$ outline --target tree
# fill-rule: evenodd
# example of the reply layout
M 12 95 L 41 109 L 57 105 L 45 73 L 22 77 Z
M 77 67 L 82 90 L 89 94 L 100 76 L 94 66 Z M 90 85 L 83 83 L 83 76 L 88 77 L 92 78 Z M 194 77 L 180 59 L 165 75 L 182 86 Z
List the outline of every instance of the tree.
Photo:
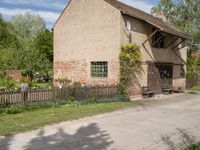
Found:
M 198 78 L 200 75 L 200 55 L 198 53 L 194 53 L 191 55 L 192 56 L 188 58 L 187 67 L 187 78 Z
M 36 72 L 43 72 L 43 73 L 47 72 L 52 68 L 52 64 L 47 58 L 45 54 L 42 54 L 38 51 L 34 49 L 26 50 L 28 49 L 19 49 L 17 50 L 11 49 L 5 53 L 4 54 L 3 58 L 2 58 L 5 71 L 6 70 L 24 70 L 35 73 Z
M 154 13 L 161 13 L 165 15 L 169 22 L 169 23 L 173 25 L 179 29 L 191 35 L 192 39 L 192 40 L 189 46 L 194 43 L 200 43 L 200 1 L 198 0 L 160 0 L 160 1 L 157 6 L 153 7 L 151 11 L 152 15 Z
M 18 49 L 20 46 L 19 42 L 17 38 L 16 31 L 15 31 L 13 26 L 9 22 L 5 21 L 1 15 L 0 20 L 0 71 L 4 70 L 3 69 L 3 65 L 4 65 L 3 59 L 5 52 L 7 52 L 9 53 L 10 48 L 11 49 Z
M 161 13 L 165 15 L 168 20 L 168 22 L 176 27 L 181 30 L 187 33 L 191 36 L 192 40 L 188 42 L 188 47 L 193 51 L 197 50 L 197 47 L 193 44 L 197 44 L 200 43 L 200 0 L 160 0 L 160 1 L 157 6 L 153 7 L 151 11 L 152 15 L 154 13 Z M 200 56 L 198 55 L 192 55 L 188 57 L 187 70 L 187 76 L 190 77 L 198 75 L 200 75 Z
M 46 72 L 52 68 L 52 62 L 50 62 L 48 58 L 52 50 L 49 49 L 53 49 L 51 45 L 53 45 L 51 40 L 52 40 L 51 33 L 47 32 L 44 21 L 39 15 L 31 14 L 32 13 L 27 13 L 24 15 L 18 14 L 12 18 L 11 23 L 3 22 L 2 24 L 6 27 L 0 29 L 3 32 L 0 32 L 0 43 L 2 38 L 2 45 L 6 45 L 2 48 L 1 62 L 2 61 L 3 66 L 4 70 L 11 70 L 15 69 L 20 70 L 26 70 L 26 71 L 35 73 L 36 72 Z M 9 46 L 12 41 L 20 41 L 20 42 L 19 46 Z M 17 40 L 13 40 L 14 37 Z M 39 47 L 41 49 L 36 49 Z M 37 38 L 40 38 L 38 41 Z M 39 42 L 39 40 L 42 40 L 42 41 Z M 42 35 L 44 34 L 45 36 Z M 45 45 L 47 46 L 42 46 Z
M 4 19 L 0 17 L 0 49 L 3 49 L 9 47 L 19 47 L 19 41 L 18 43 L 16 32 L 13 26 L 11 26 L 13 25 L 5 21 L 4 20 Z
M 23 40 L 27 38 L 31 38 L 35 37 L 40 33 L 44 31 L 45 31 L 46 27 L 45 28 L 45 23 L 44 19 L 37 14 L 33 14 L 33 13 L 28 12 L 23 15 L 24 14 L 18 14 L 13 17 L 11 21 L 11 22 L 14 26 L 16 31 L 17 31 L 18 37 L 19 38 Z
M 40 33 L 40 35 L 39 33 L 35 39 L 35 46 L 36 50 L 38 50 L 41 54 L 45 54 L 50 62 L 53 62 L 53 33 L 47 29 L 43 32 Z

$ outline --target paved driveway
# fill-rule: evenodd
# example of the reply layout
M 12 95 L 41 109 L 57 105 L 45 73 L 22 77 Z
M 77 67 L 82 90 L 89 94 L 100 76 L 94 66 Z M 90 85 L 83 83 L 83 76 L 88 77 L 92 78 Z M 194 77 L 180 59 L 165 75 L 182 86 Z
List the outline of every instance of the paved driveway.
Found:
M 105 150 L 138 150 L 142 149 L 151 150 L 168 150 L 181 149 L 181 146 L 196 141 L 200 141 L 200 95 L 181 95 L 159 100 L 154 100 L 145 104 L 145 106 L 123 110 L 111 113 L 105 114 L 70 122 L 65 122 L 30 132 L 18 134 L 14 136 L 5 138 L 0 138 L 0 149 L 3 150 Z

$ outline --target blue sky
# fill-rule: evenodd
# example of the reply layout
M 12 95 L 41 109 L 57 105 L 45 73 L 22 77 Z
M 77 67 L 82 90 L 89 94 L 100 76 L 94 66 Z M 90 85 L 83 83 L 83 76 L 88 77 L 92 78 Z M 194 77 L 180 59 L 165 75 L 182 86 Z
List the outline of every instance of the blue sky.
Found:
M 48 27 L 51 28 L 68 2 L 68 0 L 1 0 L 0 3 L 0 12 L 4 17 L 4 18 L 8 19 L 12 18 L 12 16 L 19 13 L 23 14 L 27 12 L 31 12 L 36 13 L 43 17 L 45 20 Z M 128 4 L 147 12 L 150 12 L 151 7 L 152 7 L 157 4 L 159 0 L 118 0 Z

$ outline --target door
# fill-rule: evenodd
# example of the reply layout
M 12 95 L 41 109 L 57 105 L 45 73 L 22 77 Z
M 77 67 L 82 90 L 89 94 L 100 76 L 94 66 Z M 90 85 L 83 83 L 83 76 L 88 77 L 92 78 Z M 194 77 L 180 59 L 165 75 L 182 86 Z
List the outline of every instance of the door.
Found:
M 158 63 L 156 65 L 157 69 L 158 68 L 160 76 L 161 82 L 161 86 L 165 86 L 167 85 L 168 87 L 172 87 L 173 81 L 173 66 L 172 64 Z
M 161 80 L 159 71 L 155 64 L 156 63 L 149 63 L 148 68 L 148 87 L 152 90 L 157 94 L 161 94 L 162 93 Z

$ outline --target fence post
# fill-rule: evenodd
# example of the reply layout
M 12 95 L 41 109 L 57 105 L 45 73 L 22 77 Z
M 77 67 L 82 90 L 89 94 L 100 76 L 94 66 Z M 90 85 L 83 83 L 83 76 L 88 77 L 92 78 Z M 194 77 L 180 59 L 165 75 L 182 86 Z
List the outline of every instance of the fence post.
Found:
M 24 90 L 24 92 L 23 90 L 21 94 L 23 105 L 26 105 L 27 104 L 28 96 L 28 90 Z

